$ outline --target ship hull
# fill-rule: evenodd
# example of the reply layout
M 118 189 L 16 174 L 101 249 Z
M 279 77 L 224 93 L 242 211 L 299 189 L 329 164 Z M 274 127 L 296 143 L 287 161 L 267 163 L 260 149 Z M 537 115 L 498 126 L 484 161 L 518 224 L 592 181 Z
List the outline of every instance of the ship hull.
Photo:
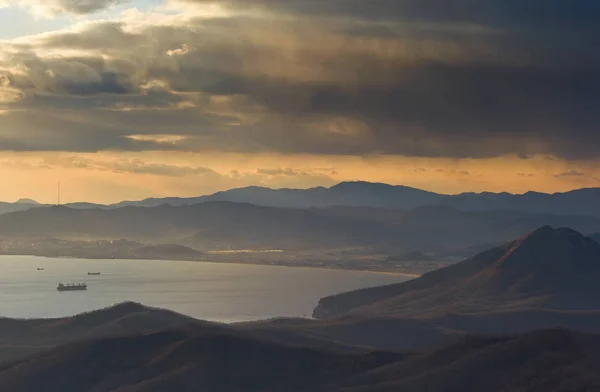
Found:
M 58 291 L 78 291 L 87 290 L 87 287 L 64 287 L 60 288 L 57 288 Z

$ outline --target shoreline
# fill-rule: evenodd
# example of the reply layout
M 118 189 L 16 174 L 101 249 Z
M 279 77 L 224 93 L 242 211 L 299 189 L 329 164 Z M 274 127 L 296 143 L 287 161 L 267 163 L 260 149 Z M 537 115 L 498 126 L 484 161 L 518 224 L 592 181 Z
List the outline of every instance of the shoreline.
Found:
M 172 257 L 174 258 L 150 258 L 102 257 L 67 256 L 11 253 L 0 253 L 0 257 L 18 256 L 24 256 L 44 258 L 55 259 L 69 259 L 92 260 L 129 260 L 152 261 L 177 261 L 203 263 L 218 264 L 253 265 L 260 266 L 288 268 L 302 268 L 317 269 L 339 271 L 357 272 L 381 274 L 386 275 L 395 275 L 414 279 L 420 277 L 422 274 L 403 272 L 387 269 L 341 268 L 334 266 L 305 264 L 299 265 L 281 263 L 267 262 L 246 262 L 235 260 L 224 260 L 220 261 Z

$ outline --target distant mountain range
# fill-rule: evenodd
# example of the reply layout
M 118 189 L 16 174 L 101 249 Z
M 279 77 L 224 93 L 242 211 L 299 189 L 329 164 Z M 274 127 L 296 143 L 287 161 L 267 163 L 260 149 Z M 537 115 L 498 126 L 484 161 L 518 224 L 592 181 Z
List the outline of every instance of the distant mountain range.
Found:
M 598 281 L 600 274 L 600 244 L 571 229 L 544 226 L 521 238 L 449 267 L 437 270 L 405 283 L 355 291 L 322 299 L 313 315 L 323 318 L 346 314 L 354 314 L 371 317 L 382 316 L 421 317 L 452 313 L 483 313 L 533 308 L 555 311 L 595 311 L 600 309 L 600 288 Z
M 358 182 L 343 182 L 330 188 L 321 187 L 306 189 L 273 189 L 261 187 L 250 187 L 233 189 L 205 196 L 186 198 L 152 198 L 139 201 L 126 201 L 109 205 L 102 205 L 90 203 L 72 203 L 66 205 L 72 208 L 117 208 L 127 206 L 155 207 L 164 204 L 177 206 L 219 201 L 226 202 L 248 203 L 263 206 L 287 208 L 323 208 L 335 206 L 368 207 L 380 207 L 410 209 L 423 206 L 438 205 L 450 206 L 463 211 L 489 211 L 506 210 L 532 213 L 600 216 L 600 188 L 589 188 L 551 194 L 532 192 L 517 195 L 506 193 L 466 193 L 455 195 L 448 195 L 435 193 L 404 186 L 394 186 L 380 183 Z M 0 213 L 26 209 L 38 206 L 34 203 L 0 203 Z
M 14 203 L 0 202 L 0 215 L 6 213 L 21 211 L 27 210 L 32 208 L 39 207 L 43 206 L 44 205 L 29 203 L 24 203 L 16 202 Z
M 40 204 L 36 201 L 31 199 L 20 199 L 15 202 L 17 204 L 29 204 L 33 205 Z
M 250 204 L 219 202 L 208 202 L 189 206 L 125 207 L 110 209 L 76 209 L 60 206 L 37 208 L 0 215 L 0 239 L 43 239 L 47 238 L 67 240 L 112 240 L 123 239 L 158 244 L 167 243 L 188 246 L 199 250 L 240 249 L 336 249 L 352 247 L 374 247 L 387 251 L 414 249 L 438 254 L 450 250 L 458 250 L 490 242 L 499 244 L 526 233 L 542 225 L 569 226 L 585 233 L 600 232 L 600 217 L 533 214 L 517 212 L 464 212 L 445 206 L 422 207 L 407 211 L 395 209 L 377 208 L 341 207 L 318 209 L 302 209 L 263 207 Z
M 343 182 L 330 188 L 321 187 L 306 189 L 281 189 L 277 190 L 261 187 L 251 187 L 234 189 L 205 196 L 190 198 L 157 198 L 131 202 L 122 202 L 111 206 L 116 207 L 127 205 L 144 206 L 195 204 L 210 201 L 242 202 L 265 206 L 292 208 L 322 208 L 335 206 L 382 207 L 408 209 L 431 205 L 447 205 L 463 211 L 485 211 L 504 210 L 534 213 L 559 214 L 592 215 L 600 216 L 600 206 L 597 202 L 600 198 L 600 188 L 591 188 L 575 190 L 570 192 L 549 194 L 533 192 L 518 195 L 506 193 L 466 193 L 455 195 L 445 195 L 404 186 L 396 186 L 380 183 L 358 182 Z

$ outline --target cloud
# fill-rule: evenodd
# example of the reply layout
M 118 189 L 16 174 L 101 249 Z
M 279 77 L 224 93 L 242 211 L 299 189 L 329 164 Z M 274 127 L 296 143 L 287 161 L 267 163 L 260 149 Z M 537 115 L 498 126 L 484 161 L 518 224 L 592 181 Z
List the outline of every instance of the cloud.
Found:
M 270 176 L 297 177 L 308 177 L 312 176 L 321 177 L 329 179 L 331 178 L 328 176 L 335 176 L 339 174 L 335 168 L 318 168 L 300 169 L 296 169 L 287 167 L 285 168 L 277 168 L 269 169 L 261 168 L 257 169 L 256 173 L 262 175 Z
M 567 177 L 583 177 L 587 175 L 583 172 L 578 171 L 574 170 L 570 170 L 568 171 L 552 175 L 556 178 Z
M 289 154 L 372 155 L 385 154 L 423 157 L 484 158 L 510 154 L 526 158 L 539 153 L 572 160 L 596 158 L 600 152 L 600 115 L 600 53 L 594 49 L 600 11 L 592 2 L 539 1 L 409 0 L 290 0 L 216 2 L 224 11 L 215 15 L 190 12 L 129 12 L 120 19 L 81 23 L 61 31 L 0 43 L 0 111 L 0 149 L 23 151 L 47 150 L 80 152 L 110 150 L 175 150 L 199 152 L 273 152 Z
M 433 172 L 454 174 L 462 176 L 471 176 L 471 172 L 466 170 L 449 169 L 443 168 L 438 168 L 433 170 Z M 429 171 L 427 169 L 421 168 L 420 169 L 416 169 L 412 171 L 416 173 Z
M 265 12 L 271 12 L 327 18 L 351 18 L 363 22 L 383 21 L 398 24 L 417 24 L 424 25 L 428 28 L 442 28 L 446 34 L 452 31 L 465 33 L 499 31 L 507 31 L 524 28 L 553 30 L 558 36 L 567 28 L 580 27 L 582 32 L 588 28 L 598 29 L 597 20 L 599 10 L 594 0 L 582 0 L 575 2 L 564 0 L 534 0 L 525 2 L 518 0 L 489 0 L 485 1 L 475 0 L 178 0 L 178 2 L 193 4 L 222 4 L 234 8 L 248 8 Z M 521 34 L 528 33 L 521 30 Z
M 45 158 L 39 165 L 39 167 L 46 168 L 81 169 L 89 170 L 110 171 L 115 173 L 147 174 L 149 175 L 175 177 L 195 175 L 217 174 L 212 169 L 199 166 L 187 166 L 147 162 L 137 159 L 123 159 L 111 161 L 105 161 L 75 156 L 57 156 L 50 158 Z
M 309 174 L 305 171 L 296 170 L 288 167 L 288 168 L 265 169 L 257 169 L 257 173 L 259 174 L 263 174 L 271 176 L 296 176 L 307 175 Z
M 119 4 L 125 3 L 129 0 L 6 0 L 0 3 L 0 7 L 13 5 L 29 9 L 36 15 L 41 16 L 54 16 L 65 13 L 80 15 L 88 14 L 103 10 Z
M 332 168 L 297 168 L 242 170 L 218 171 L 212 168 L 200 165 L 180 164 L 136 158 L 119 158 L 118 155 L 100 157 L 90 154 L 81 155 L 53 153 L 37 159 L 21 159 L 15 158 L 0 160 L 0 167 L 10 170 L 29 171 L 38 171 L 42 170 L 57 171 L 67 178 L 80 172 L 90 172 L 90 178 L 93 172 L 103 173 L 117 182 L 119 178 L 128 179 L 139 183 L 141 178 L 148 176 L 155 177 L 154 181 L 160 181 L 176 186 L 197 189 L 203 189 L 203 192 L 214 192 L 220 190 L 254 185 L 278 188 L 285 187 L 298 187 L 331 186 L 338 182 L 331 177 L 332 173 Z

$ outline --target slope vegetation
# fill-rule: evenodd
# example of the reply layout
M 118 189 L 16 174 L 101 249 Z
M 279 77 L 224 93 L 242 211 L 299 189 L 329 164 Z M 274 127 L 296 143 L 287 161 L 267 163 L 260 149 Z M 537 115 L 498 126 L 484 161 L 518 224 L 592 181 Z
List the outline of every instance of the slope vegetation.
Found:
M 414 280 L 399 284 L 350 292 L 322 299 L 314 313 L 315 317 L 329 317 L 350 312 L 366 316 L 409 316 L 458 312 L 488 312 L 493 310 L 521 309 L 530 307 L 560 310 L 594 310 L 600 308 L 600 287 L 597 282 L 600 275 L 600 244 L 571 229 L 544 226 L 525 236 L 500 247 L 487 251 L 467 260 L 446 268 L 434 271 Z
M 242 391 L 338 392 L 425 391 L 436 392 L 515 391 L 539 392 L 595 391 L 600 387 L 600 337 L 559 330 L 544 330 L 517 336 L 491 338 L 481 337 L 466 337 L 456 344 L 433 351 L 410 354 L 379 352 L 364 354 L 350 354 L 302 348 L 253 338 L 237 333 L 207 332 L 188 327 L 151 334 L 87 341 L 61 347 L 0 369 L 0 384 L 6 392 L 30 392 L 44 390 L 71 392 L 80 391 L 109 392 L 156 392 L 165 390 L 192 391 L 204 390 L 225 392 Z

